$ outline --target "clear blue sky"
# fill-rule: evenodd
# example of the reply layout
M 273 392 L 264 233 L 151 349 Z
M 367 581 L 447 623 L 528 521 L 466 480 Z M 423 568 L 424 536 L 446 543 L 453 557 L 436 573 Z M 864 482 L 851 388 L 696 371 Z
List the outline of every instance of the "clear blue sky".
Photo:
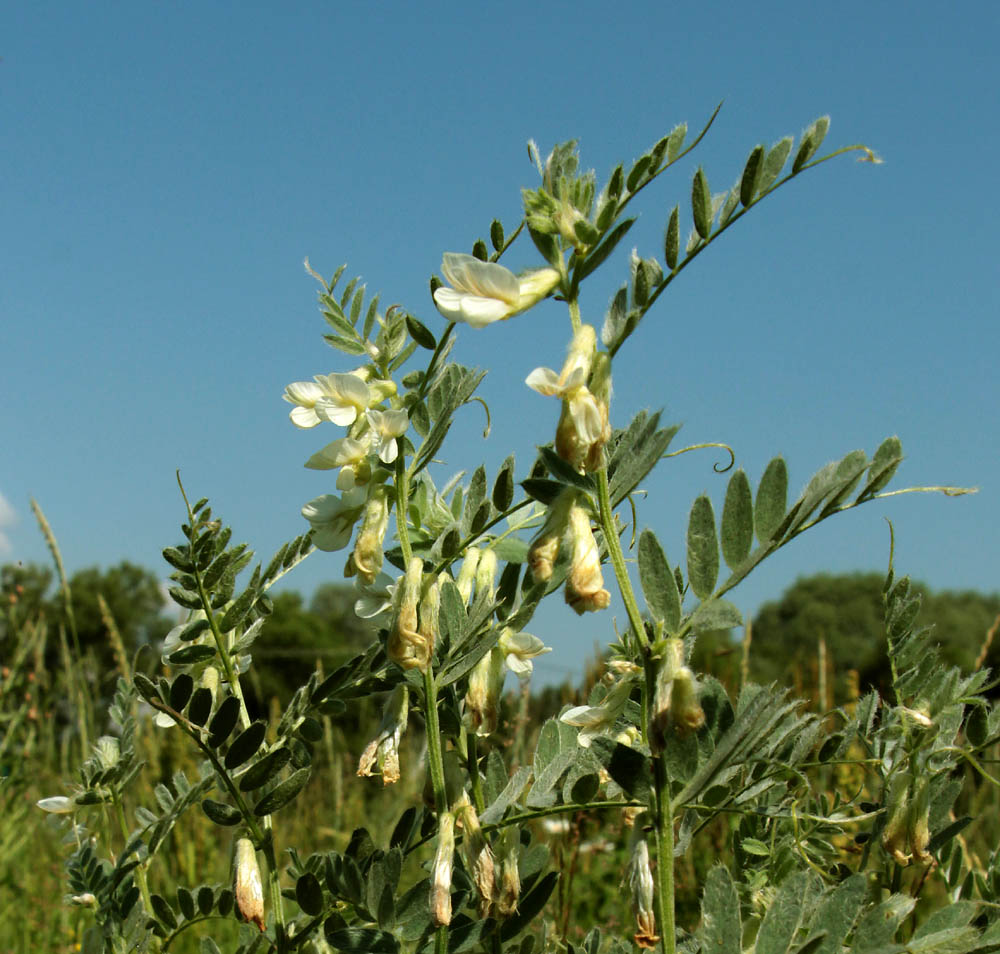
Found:
M 897 567 L 938 587 L 997 590 L 1000 474 L 997 446 L 998 246 L 993 219 L 1000 77 L 996 56 L 1000 6 L 972 1 L 949 13 L 929 2 L 597 3 L 39 3 L 9 4 L 0 28 L 0 499 L 1 561 L 48 559 L 27 502 L 38 498 L 59 538 L 69 569 L 132 560 L 165 573 L 158 551 L 176 540 L 181 512 L 174 471 L 264 556 L 305 528 L 300 505 L 332 487 L 331 474 L 304 470 L 302 462 L 331 436 L 292 428 L 280 394 L 287 383 L 351 365 L 326 345 L 304 256 L 326 275 L 341 263 L 440 331 L 426 285 L 444 250 L 467 250 L 496 215 L 512 230 L 519 217 L 519 189 L 536 182 L 524 145 L 579 138 L 583 163 L 604 177 L 682 120 L 697 128 L 722 98 L 724 109 L 703 147 L 650 190 L 628 244 L 660 257 L 667 211 L 689 195 L 691 172 L 701 162 L 715 192 L 733 184 L 752 145 L 796 133 L 821 113 L 833 116 L 827 147 L 866 141 L 886 160 L 878 167 L 847 160 L 818 169 L 762 204 L 685 272 L 618 358 L 613 422 L 620 427 L 641 407 L 664 408 L 667 420 L 684 422 L 679 442 L 727 441 L 755 483 L 773 453 L 787 456 L 794 492 L 827 460 L 897 433 L 907 454 L 898 483 L 980 485 L 974 498 L 910 497 L 841 515 L 770 560 L 733 594 L 748 614 L 805 572 L 885 568 L 888 515 L 897 525 Z M 493 435 L 483 442 L 481 410 L 470 406 L 442 451 L 448 470 L 498 464 L 513 447 L 525 473 L 535 445 L 550 440 L 557 407 L 521 384 L 532 367 L 560 365 L 569 324 L 555 304 L 483 331 L 463 330 L 454 357 L 491 370 L 482 391 L 494 411 Z M 665 462 L 640 513 L 678 560 L 691 499 L 707 490 L 720 506 L 726 484 L 704 452 Z M 580 671 L 583 658 L 610 635 L 612 614 L 578 618 L 556 606 L 531 628 L 557 649 L 538 666 L 545 679 Z M 586 290 L 584 318 L 598 325 L 624 270 L 625 250 Z M 316 554 L 289 581 L 304 592 L 341 574 L 345 554 Z M 538 264 L 526 242 L 508 257 L 514 268 Z

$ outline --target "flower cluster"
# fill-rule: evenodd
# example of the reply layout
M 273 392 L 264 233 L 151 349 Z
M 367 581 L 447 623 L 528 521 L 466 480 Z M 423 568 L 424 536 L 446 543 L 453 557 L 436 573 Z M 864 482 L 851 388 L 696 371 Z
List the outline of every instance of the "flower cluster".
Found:
M 342 495 L 324 494 L 305 504 L 301 513 L 311 523 L 313 543 L 321 550 L 336 551 L 346 547 L 359 520 L 363 523 L 346 570 L 348 575 L 356 575 L 367 584 L 373 583 L 382 565 L 382 543 L 388 526 L 389 510 L 388 498 L 384 484 L 389 471 L 379 465 L 393 465 L 400 452 L 399 441 L 408 430 L 409 422 L 406 410 L 382 406 L 396 397 L 397 389 L 393 381 L 376 377 L 373 367 L 365 366 L 348 373 L 317 375 L 312 382 L 296 382 L 286 387 L 283 398 L 294 405 L 289 417 L 297 427 L 307 429 L 325 422 L 348 428 L 347 434 L 329 443 L 310 457 L 304 466 L 319 470 L 340 469 L 335 485 Z

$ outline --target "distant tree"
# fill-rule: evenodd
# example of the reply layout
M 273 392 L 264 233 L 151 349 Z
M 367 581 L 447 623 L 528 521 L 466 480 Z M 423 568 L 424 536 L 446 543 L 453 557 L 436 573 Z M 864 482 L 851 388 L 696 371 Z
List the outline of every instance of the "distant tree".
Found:
M 833 675 L 832 689 L 837 702 L 843 701 L 848 691 L 848 671 L 856 670 L 861 691 L 869 687 L 884 689 L 889 685 L 888 664 L 884 656 L 882 575 L 875 572 L 843 575 L 820 574 L 797 580 L 779 600 L 763 605 L 753 623 L 749 670 L 754 681 L 794 680 L 806 690 L 817 687 L 821 637 L 825 643 L 828 675 Z M 923 594 L 921 623 L 934 626 L 934 639 L 940 644 L 945 661 L 968 670 L 973 666 L 988 630 L 1000 613 L 1000 594 L 942 591 L 933 594 L 925 584 L 914 583 L 915 589 Z M 984 665 L 996 668 L 1000 663 L 1000 639 L 991 646 Z

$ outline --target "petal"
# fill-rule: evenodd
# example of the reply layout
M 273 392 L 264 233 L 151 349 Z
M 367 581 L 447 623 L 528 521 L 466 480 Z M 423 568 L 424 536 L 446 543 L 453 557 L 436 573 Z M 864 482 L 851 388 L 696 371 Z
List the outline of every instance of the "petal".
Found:
M 349 426 L 357 419 L 357 408 L 353 405 L 340 403 L 328 397 L 323 397 L 317 401 L 314 410 L 317 418 L 342 426 Z
M 484 297 L 500 299 L 510 306 L 516 306 L 520 293 L 520 285 L 516 276 L 508 269 L 496 263 L 483 262 L 473 256 L 459 253 L 444 253 L 442 264 L 442 273 L 456 290 L 472 293 Z
M 500 299 L 467 295 L 462 299 L 461 315 L 463 320 L 473 328 L 482 328 L 496 321 L 510 317 L 512 311 L 510 306 Z
M 312 536 L 312 542 L 318 549 L 329 552 L 341 550 L 349 543 L 354 525 L 347 525 L 342 527 L 325 526 L 314 529 Z
M 586 388 L 580 388 L 569 401 L 569 409 L 579 437 L 582 442 L 590 444 L 599 440 L 602 433 L 602 415 L 594 397 Z
M 388 437 L 382 441 L 379 451 L 379 457 L 385 464 L 392 464 L 396 459 L 398 455 L 397 439 Z
M 370 400 L 370 394 L 367 384 L 359 377 L 350 373 L 332 373 L 317 378 L 327 395 L 341 405 L 349 404 L 359 408 L 367 407 Z
M 556 396 L 561 392 L 561 388 L 558 375 L 550 368 L 540 367 L 533 370 L 525 380 L 526 385 L 544 396 Z
M 338 466 L 336 456 L 341 442 L 338 440 L 327 445 L 319 451 L 313 454 L 307 461 L 304 466 L 309 469 L 324 470 L 332 469 Z
M 383 420 L 384 432 L 396 437 L 402 436 L 406 431 L 408 427 L 408 413 L 404 410 L 389 410 L 384 413 Z
M 300 406 L 295 408 L 290 412 L 289 416 L 293 424 L 300 428 L 306 429 L 314 427 L 320 423 L 320 419 L 312 407 L 306 407 Z
M 456 322 L 464 320 L 461 309 L 463 294 L 450 288 L 441 287 L 434 292 L 435 304 L 441 314 L 450 321 Z
M 64 796 L 55 796 L 42 799 L 36 802 L 37 807 L 44 811 L 55 814 L 64 814 L 72 812 L 74 808 L 73 800 Z
M 302 516 L 311 523 L 325 523 L 334 517 L 342 508 L 341 498 L 331 494 L 324 494 L 305 504 L 301 509 Z
M 295 382 L 287 386 L 283 395 L 283 399 L 292 403 L 308 407 L 312 405 L 323 393 L 320 387 L 316 384 L 312 382 Z
M 342 468 L 338 476 L 336 483 L 337 490 L 352 490 L 356 485 L 356 476 L 353 468 L 349 466 Z

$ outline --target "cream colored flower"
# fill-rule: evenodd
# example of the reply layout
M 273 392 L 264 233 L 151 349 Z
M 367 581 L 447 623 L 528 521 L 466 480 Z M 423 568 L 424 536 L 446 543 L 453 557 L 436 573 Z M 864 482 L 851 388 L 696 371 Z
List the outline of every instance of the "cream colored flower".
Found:
M 390 464 L 396 460 L 398 452 L 397 438 L 405 434 L 408 426 L 408 419 L 407 412 L 403 410 L 389 410 L 385 411 L 369 410 L 367 414 L 369 423 L 378 443 L 378 456 L 383 463 Z
M 509 670 L 515 673 L 523 683 L 530 678 L 533 671 L 533 659 L 543 654 L 551 652 L 551 648 L 545 646 L 540 638 L 525 632 L 514 633 L 509 627 L 503 627 L 498 642 L 498 647 L 504 655 L 506 665 Z
M 358 488 L 347 492 L 341 497 L 329 494 L 321 495 L 303 506 L 301 513 L 312 525 L 313 533 L 312 540 L 316 547 L 325 551 L 334 551 L 342 549 L 349 543 L 354 525 L 360 517 L 365 505 L 365 493 Z
M 610 437 L 607 402 L 599 400 L 587 386 L 596 352 L 596 333 L 590 325 L 582 325 L 574 337 L 566 362 L 558 375 L 550 368 L 538 367 L 526 378 L 526 384 L 541 395 L 561 398 L 563 406 L 556 432 L 555 447 L 558 454 L 578 469 L 593 470 L 600 465 L 600 450 Z
M 336 483 L 338 490 L 349 490 L 360 484 L 365 484 L 370 477 L 371 469 L 368 463 L 369 443 L 367 436 L 361 440 L 348 437 L 335 440 L 310 457 L 304 466 L 310 469 L 326 470 L 341 467 Z
M 503 320 L 528 309 L 551 293 L 560 281 L 560 272 L 549 267 L 529 272 L 519 277 L 508 269 L 496 263 L 483 262 L 470 255 L 455 253 L 444 253 L 441 271 L 453 288 L 440 287 L 434 293 L 435 304 L 444 317 L 451 321 L 462 321 L 478 329 L 499 320 Z
M 245 921 L 255 923 L 261 932 L 265 931 L 263 891 L 260 872 L 253 843 L 248 838 L 241 838 L 236 842 L 234 891 L 237 910 Z
M 605 609 L 610 605 L 610 593 L 604 588 L 599 549 L 590 524 L 590 517 L 582 507 L 575 505 L 570 509 L 569 522 L 569 535 L 572 541 L 571 564 L 565 587 L 565 600 L 578 614 Z
M 359 373 L 332 373 L 327 375 L 316 375 L 313 382 L 295 382 L 286 387 L 283 399 L 297 406 L 289 413 L 293 424 L 301 428 L 312 428 L 324 420 L 343 426 L 349 426 L 370 405 L 371 395 L 367 384 Z
M 376 766 L 382 775 L 383 785 L 393 784 L 400 779 L 399 760 L 399 743 L 408 721 L 408 687 L 402 682 L 394 690 L 386 704 L 378 733 L 368 744 L 360 759 L 357 774 L 362 777 L 372 776 Z

